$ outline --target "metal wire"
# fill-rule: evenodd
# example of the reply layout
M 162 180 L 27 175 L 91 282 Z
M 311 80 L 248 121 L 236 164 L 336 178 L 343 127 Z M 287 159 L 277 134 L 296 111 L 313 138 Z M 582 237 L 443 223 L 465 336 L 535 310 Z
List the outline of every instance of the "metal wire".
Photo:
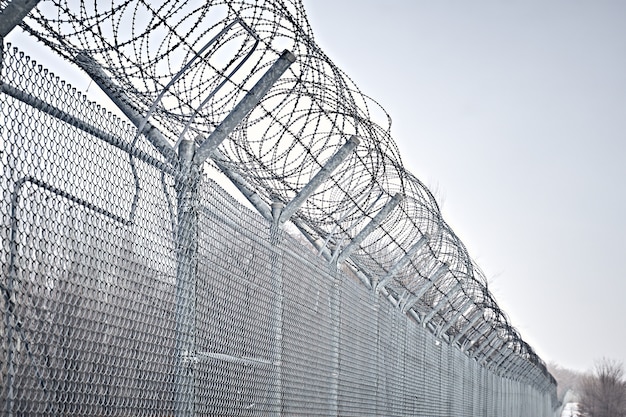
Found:
M 5 414 L 195 414 L 230 415 L 285 414 L 548 415 L 554 406 L 555 382 L 538 356 L 510 324 L 488 290 L 485 277 L 443 218 L 430 191 L 404 168 L 390 132 L 390 117 L 317 47 L 300 1 L 161 2 L 159 7 L 141 0 L 97 2 L 55 0 L 42 2 L 22 24 L 27 31 L 107 85 L 133 124 L 116 119 L 16 49 L 3 45 L 2 76 L 2 149 L 3 289 L 3 397 Z M 235 203 L 221 189 L 178 158 L 175 150 L 180 144 L 203 143 L 287 47 L 297 59 L 214 153 L 213 161 L 267 205 L 290 203 L 353 134 L 361 140 L 358 146 L 293 215 L 292 220 L 318 248 L 314 251 L 279 230 Z M 316 252 L 336 261 L 359 236 L 362 240 L 347 258 L 344 269 L 334 270 Z M 395 194 L 405 197 L 369 234 L 368 227 Z

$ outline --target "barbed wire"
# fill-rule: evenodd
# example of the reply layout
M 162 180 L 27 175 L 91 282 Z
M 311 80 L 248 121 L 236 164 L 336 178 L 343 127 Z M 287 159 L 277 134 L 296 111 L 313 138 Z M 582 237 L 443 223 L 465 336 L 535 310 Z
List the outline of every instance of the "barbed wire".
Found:
M 114 0 L 106 3 L 77 0 L 43 0 L 22 27 L 71 62 L 82 62 L 86 56 L 123 90 L 125 103 L 162 132 L 173 148 L 186 138 L 200 141 L 210 135 L 285 48 L 293 52 L 297 60 L 220 147 L 215 161 L 241 176 L 268 205 L 277 200 L 287 203 L 307 184 L 333 154 L 353 135 L 360 139 L 360 145 L 321 187 L 298 210 L 293 219 L 304 231 L 333 253 L 342 250 L 397 193 L 404 197 L 397 208 L 353 252 L 349 261 L 372 280 L 384 278 L 406 255 L 411 258 L 384 283 L 385 290 L 403 307 L 412 310 L 418 319 L 471 351 L 485 353 L 494 332 L 511 356 L 532 362 L 540 373 L 551 379 L 542 360 L 514 329 L 488 289 L 487 280 L 462 243 L 443 218 L 430 190 L 403 166 L 398 148 L 391 136 L 391 118 L 377 102 L 360 91 L 353 81 L 317 46 L 302 3 L 298 0 L 241 0 L 203 1 L 171 0 L 157 3 L 139 0 Z M 419 241 L 426 243 L 411 251 Z

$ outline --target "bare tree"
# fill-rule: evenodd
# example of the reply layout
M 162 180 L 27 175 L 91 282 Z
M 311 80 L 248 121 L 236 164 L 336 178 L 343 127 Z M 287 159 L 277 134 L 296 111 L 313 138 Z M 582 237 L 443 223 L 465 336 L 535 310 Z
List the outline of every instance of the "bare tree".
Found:
M 584 377 L 581 384 L 581 409 L 584 416 L 595 417 L 626 417 L 626 382 L 624 378 L 624 372 L 623 363 L 604 358 L 596 363 L 593 373 Z
M 569 391 L 576 393 L 581 392 L 581 381 L 585 375 L 581 372 L 577 372 L 577 371 L 565 368 L 555 362 L 549 362 L 547 365 L 548 370 L 554 377 L 557 381 L 557 397 L 560 402 L 564 401 L 566 393 Z

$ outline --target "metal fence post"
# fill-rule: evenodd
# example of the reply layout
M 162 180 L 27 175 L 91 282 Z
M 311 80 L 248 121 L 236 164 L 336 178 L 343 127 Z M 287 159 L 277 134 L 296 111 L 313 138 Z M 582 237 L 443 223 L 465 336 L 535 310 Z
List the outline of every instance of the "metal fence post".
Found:
M 279 221 L 281 224 L 287 221 L 305 202 L 323 182 L 327 180 L 338 167 L 352 152 L 359 145 L 360 141 L 357 136 L 351 136 L 349 140 L 337 151 L 315 175 L 297 194 L 287 205 L 282 212 Z
M 251 89 L 206 139 L 202 143 L 198 149 L 194 157 L 194 161 L 197 165 L 201 165 L 208 158 L 212 156 L 213 152 L 257 105 L 265 95 L 272 87 L 295 60 L 297 59 L 290 51 L 284 50 L 281 55 L 263 75 Z
M 75 58 L 76 64 L 87 73 L 94 82 L 126 116 L 138 129 L 142 129 L 136 134 L 143 134 L 158 151 L 172 164 L 176 164 L 176 153 L 174 148 L 158 129 L 150 123 L 145 121 L 143 115 L 131 105 L 132 101 L 120 86 L 119 86 L 107 75 L 98 62 L 84 52 L 80 52 Z
M 12 332 L 13 330 L 11 322 L 11 298 L 13 282 L 13 272 L 11 267 L 8 272 L 5 294 L 4 329 L 4 338 L 6 338 L 7 347 L 5 362 L 6 360 L 7 372 L 4 390 L 6 389 L 5 415 L 12 416 L 13 400 L 13 380 L 14 376 L 13 353 L 14 349 L 12 339 Z M 4 61 L 4 37 L 0 35 L 0 77 L 3 77 Z M 11 246 L 10 252 L 10 256 L 13 257 L 14 250 Z M 4 347 L 4 340 L 1 345 Z M 10 261 L 10 266 L 14 263 Z
M 449 268 L 447 263 L 443 263 L 432 275 L 426 282 L 416 293 L 412 294 L 408 294 L 409 298 L 400 302 L 399 305 L 403 313 L 406 313 L 414 304 L 418 302 L 421 297 L 444 275 L 449 272 Z
M 425 234 L 415 243 L 411 247 L 400 260 L 393 265 L 382 279 L 376 283 L 372 285 L 374 292 L 378 293 L 391 279 L 393 279 L 396 274 L 400 269 L 405 267 L 411 260 L 411 259 L 421 248 L 423 246 L 428 243 L 429 238 L 429 234 Z M 374 277 L 374 280 L 377 280 L 377 277 Z
M 271 274 L 272 284 L 275 301 L 273 306 L 274 346 L 274 352 L 272 362 L 275 368 L 275 373 L 274 388 L 272 398 L 272 415 L 277 417 L 282 415 L 282 382 L 283 316 L 284 311 L 283 300 L 283 290 L 282 267 L 281 257 L 278 246 L 280 242 L 280 219 L 284 204 L 278 201 L 274 201 L 271 206 L 272 220 L 270 228 L 271 258 Z
M 381 400 L 386 399 L 383 388 L 386 388 L 386 367 L 384 361 L 384 356 L 385 352 L 382 351 L 383 343 L 380 327 L 380 306 L 379 297 L 377 293 L 372 290 L 369 294 L 370 301 L 369 305 L 373 313 L 371 317 L 372 326 L 376 331 L 376 343 L 374 347 L 375 352 L 371 352 L 374 357 L 376 365 L 376 383 L 375 387 L 376 391 L 375 406 L 374 412 L 378 415 L 382 415 L 385 411 L 389 412 L 390 408 L 385 408 L 387 404 L 386 400 L 382 406 L 381 404 Z
M 36 7 L 40 0 L 13 0 L 7 4 L 5 8 L 0 13 L 0 38 L 3 38 L 9 34 L 15 27 L 21 23 L 23 19 L 27 16 L 34 7 Z
M 11 225 L 9 245 L 10 249 L 9 256 L 9 269 L 5 284 L 7 288 L 3 288 L 5 301 L 4 324 L 4 335 L 7 345 L 6 360 L 6 377 L 4 390 L 6 390 L 6 397 L 5 412 L 7 416 L 12 417 L 15 397 L 14 393 L 15 371 L 15 350 L 14 333 L 15 329 L 14 320 L 12 320 L 13 312 L 13 304 L 15 299 L 14 292 L 14 285 L 17 278 L 15 259 L 17 255 L 16 241 L 17 229 L 17 212 L 18 186 L 16 183 L 12 198 L 11 211 Z
M 199 175 L 198 168 L 192 162 L 195 151 L 195 142 L 191 140 L 185 140 L 180 143 L 179 149 L 180 175 L 177 180 L 177 191 L 178 221 L 176 233 L 177 268 L 176 273 L 176 364 L 175 387 L 175 416 L 180 417 L 186 417 L 195 415 L 194 404 L 195 400 L 194 385 L 195 345 L 196 285 L 198 261 L 198 189 Z
M 330 390 L 331 394 L 329 416 L 339 416 L 339 386 L 340 366 L 341 330 L 340 326 L 341 322 L 340 318 L 341 310 L 341 275 L 336 262 L 330 262 L 331 272 L 333 278 L 330 290 L 330 306 L 331 324 L 332 328 L 331 333 L 331 359 L 332 359 L 330 380 Z
M 355 249 L 366 239 L 368 235 L 372 233 L 399 204 L 405 197 L 401 194 L 397 192 L 385 205 L 355 237 L 344 247 L 342 252 L 338 255 L 337 262 L 339 264 L 343 263 L 350 255 L 354 249 Z

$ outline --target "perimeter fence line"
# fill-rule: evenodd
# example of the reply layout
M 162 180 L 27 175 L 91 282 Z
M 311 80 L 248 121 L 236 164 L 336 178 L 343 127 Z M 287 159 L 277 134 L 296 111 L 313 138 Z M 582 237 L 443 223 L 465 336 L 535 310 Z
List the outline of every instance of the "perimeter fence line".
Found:
M 315 45 L 300 3 L 222 2 L 182 11 L 188 3 L 167 2 L 177 14 L 152 9 L 137 0 L 93 14 L 85 3 L 79 16 L 58 2 L 55 15 L 44 7 L 35 9 L 22 26 L 84 69 L 127 116 L 131 124 L 115 118 L 11 46 L 3 45 L 2 72 L 3 253 L 4 335 L 3 397 L 6 415 L 71 413 L 88 403 L 88 414 L 139 412 L 230 415 L 285 414 L 550 415 L 555 406 L 555 382 L 540 359 L 512 327 L 489 293 L 483 275 L 443 220 L 429 191 L 402 167 L 388 129 L 371 121 L 371 103 Z M 202 174 L 212 167 L 220 170 L 240 189 L 261 215 L 249 213 Z M 131 12 L 161 23 L 147 26 L 132 18 L 132 37 L 114 47 L 104 43 L 105 22 L 118 28 Z M 162 23 L 161 46 L 165 52 L 134 61 L 127 53 L 132 45 L 138 58 L 154 53 L 142 45 L 154 37 Z M 312 243 L 297 242 L 282 230 L 290 222 Z M 206 20 L 220 4 L 226 12 L 211 25 Z M 294 52 L 278 53 L 274 43 L 282 38 Z M 185 39 L 186 55 L 181 53 L 173 39 Z M 73 27 L 73 36 L 61 33 Z

